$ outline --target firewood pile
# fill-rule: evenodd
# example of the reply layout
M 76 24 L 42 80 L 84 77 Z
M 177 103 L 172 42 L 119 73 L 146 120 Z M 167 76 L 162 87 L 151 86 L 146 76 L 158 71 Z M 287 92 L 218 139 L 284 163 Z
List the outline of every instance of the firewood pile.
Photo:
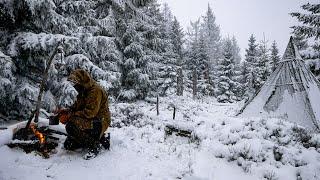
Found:
M 55 130 L 50 129 L 48 126 L 39 127 L 38 128 L 36 124 L 31 124 L 28 128 L 24 128 L 20 129 L 14 133 L 13 138 L 13 139 L 8 145 L 8 147 L 13 148 L 19 148 L 23 150 L 24 152 L 28 153 L 35 152 L 40 155 L 44 158 L 49 158 L 51 154 L 55 153 L 56 148 L 58 145 L 59 139 L 59 135 L 67 135 L 63 133 Z

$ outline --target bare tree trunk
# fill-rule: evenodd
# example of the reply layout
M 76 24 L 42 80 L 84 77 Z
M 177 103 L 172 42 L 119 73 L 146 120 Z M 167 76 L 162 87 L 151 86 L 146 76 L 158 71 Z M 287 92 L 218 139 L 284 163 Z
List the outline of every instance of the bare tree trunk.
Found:
M 197 95 L 197 72 L 195 68 L 194 67 L 193 74 L 193 99 L 195 99 Z
M 178 74 L 177 79 L 177 95 L 179 96 L 183 96 L 183 75 L 182 68 L 179 68 L 177 74 Z

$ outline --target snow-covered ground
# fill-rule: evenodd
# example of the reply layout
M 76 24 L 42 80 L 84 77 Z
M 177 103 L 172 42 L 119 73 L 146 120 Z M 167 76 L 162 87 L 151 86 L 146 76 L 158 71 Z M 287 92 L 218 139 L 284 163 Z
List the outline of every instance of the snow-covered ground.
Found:
M 109 129 L 111 136 L 111 150 L 102 152 L 97 158 L 87 161 L 82 159 L 83 152 L 68 152 L 62 148 L 63 137 L 55 155 L 51 155 L 51 159 L 44 159 L 34 153 L 26 154 L 20 150 L 7 148 L 4 144 L 10 141 L 12 129 L 0 131 L 0 180 L 21 179 L 27 180 L 42 179 L 74 179 L 78 180 L 95 179 L 195 179 L 239 180 L 276 179 L 282 180 L 299 179 L 320 180 L 320 135 L 307 132 L 300 128 L 286 121 L 277 119 L 241 118 L 235 117 L 240 104 L 219 104 L 214 99 L 196 100 L 187 97 L 181 98 L 168 97 L 160 99 L 160 116 L 156 115 L 155 103 L 140 102 L 133 104 L 112 104 L 113 122 L 115 127 Z M 167 124 L 174 125 L 183 129 L 189 129 L 200 139 L 200 143 L 192 142 L 186 138 L 175 136 L 166 136 L 164 129 Z M 173 105 L 177 106 L 177 113 L 176 120 L 172 120 Z M 63 128 L 62 125 L 54 128 Z

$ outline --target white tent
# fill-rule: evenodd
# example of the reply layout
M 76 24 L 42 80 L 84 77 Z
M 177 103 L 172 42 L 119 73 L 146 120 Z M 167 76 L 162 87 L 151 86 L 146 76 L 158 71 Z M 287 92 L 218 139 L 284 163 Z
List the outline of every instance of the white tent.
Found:
M 313 130 L 320 130 L 320 83 L 306 66 L 297 49 L 291 36 L 290 41 L 281 61 L 277 64 L 277 68 L 271 75 L 253 99 L 247 102 L 246 104 L 240 112 L 240 116 L 278 117 L 285 118 L 292 122 Z

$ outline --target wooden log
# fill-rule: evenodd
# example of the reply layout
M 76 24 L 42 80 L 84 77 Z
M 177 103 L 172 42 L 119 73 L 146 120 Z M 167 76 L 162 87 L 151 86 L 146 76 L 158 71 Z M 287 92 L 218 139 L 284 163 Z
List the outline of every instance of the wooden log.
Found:
M 190 142 L 195 142 L 193 143 L 199 144 L 200 142 L 200 138 L 199 138 L 194 134 L 192 130 L 188 130 L 182 129 L 178 127 L 176 127 L 172 125 L 166 125 L 165 129 L 165 133 L 168 137 L 168 135 L 172 135 L 173 133 L 177 136 L 189 138 L 190 140 Z
M 166 134 L 171 135 L 174 133 L 175 133 L 179 136 L 186 137 L 190 138 L 192 133 L 192 131 L 187 130 L 183 130 L 178 128 L 171 125 L 167 125 L 165 129 L 166 133 Z

